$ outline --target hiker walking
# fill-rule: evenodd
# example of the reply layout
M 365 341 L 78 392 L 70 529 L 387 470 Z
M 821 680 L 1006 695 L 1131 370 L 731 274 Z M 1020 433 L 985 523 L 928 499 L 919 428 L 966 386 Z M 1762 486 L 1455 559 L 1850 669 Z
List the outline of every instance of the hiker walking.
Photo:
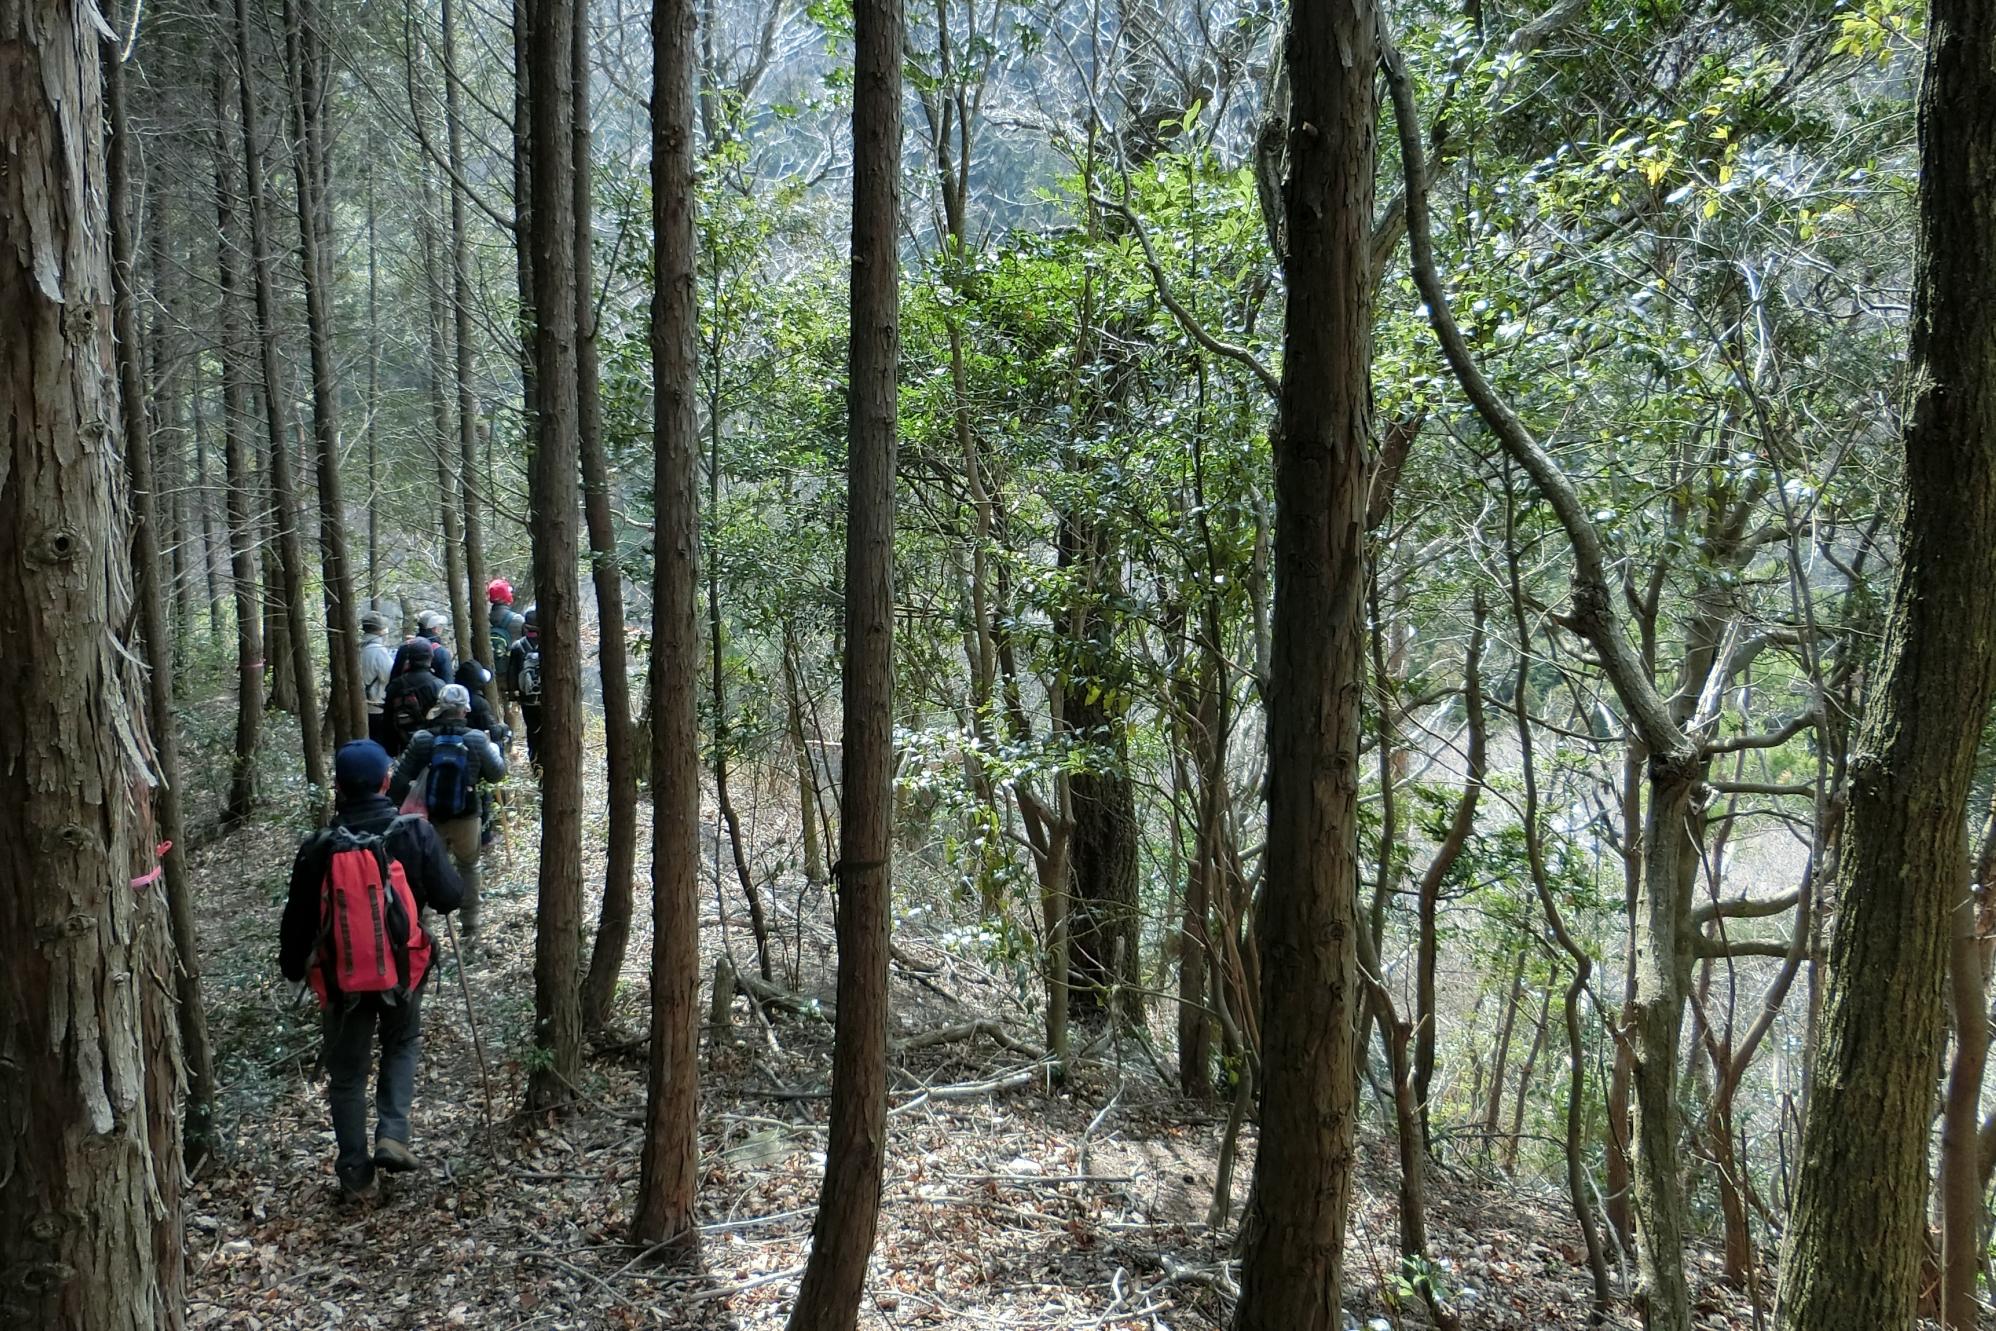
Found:
M 396 653 L 384 705 L 391 742 L 382 746 L 392 755 L 400 755 L 413 735 L 422 728 L 442 689 L 443 683 L 432 671 L 433 656 L 430 642 L 418 636 L 403 643 Z
M 509 693 L 520 704 L 529 762 L 537 767 L 540 737 L 542 673 L 537 608 L 529 607 L 523 615 L 522 636 L 512 647 L 508 659 L 507 686 Z
M 467 689 L 470 699 L 469 720 L 472 728 L 485 732 L 496 742 L 502 745 L 510 738 L 510 730 L 492 710 L 488 688 L 494 677 L 476 658 L 469 658 L 458 665 L 453 682 Z
M 514 642 L 518 641 L 523 631 L 523 616 L 513 608 L 514 592 L 510 583 L 502 578 L 495 578 L 488 584 L 489 626 L 494 662 L 507 659 Z
M 441 639 L 449 625 L 445 615 L 431 609 L 418 615 L 418 639 L 428 643 L 432 654 L 431 673 L 441 682 L 450 680 L 453 674 L 452 659 L 450 652 Z
M 420 1166 L 410 1147 L 410 1112 L 420 1051 L 420 997 L 435 951 L 421 911 L 447 912 L 458 907 L 462 887 L 437 831 L 421 819 L 399 817 L 387 793 L 391 768 L 387 751 L 370 739 L 342 745 L 335 758 L 335 814 L 329 826 L 307 837 L 296 855 L 280 935 L 280 970 L 296 986 L 308 981 L 323 1007 L 323 1060 L 328 1073 L 328 1101 L 337 1144 L 335 1173 L 349 1198 L 366 1199 L 376 1194 L 376 1166 L 398 1173 Z M 367 1149 L 367 1092 L 377 1031 L 380 1045 L 374 1148 Z
M 463 685 L 451 684 L 442 689 L 427 728 L 414 733 L 396 766 L 387 795 L 399 806 L 403 806 L 412 788 L 422 782 L 421 803 L 450 852 L 462 884 L 461 927 L 466 941 L 477 935 L 479 920 L 480 855 L 483 841 L 479 783 L 502 781 L 506 773 L 506 762 L 498 745 L 469 722 L 470 695 Z
M 360 648 L 360 672 L 366 708 L 369 737 L 387 749 L 390 739 L 390 723 L 385 708 L 387 691 L 393 671 L 394 655 L 385 642 L 386 621 L 380 613 L 370 610 L 360 619 L 363 636 Z
M 488 687 L 495 676 L 474 658 L 459 664 L 455 682 L 467 690 L 470 701 L 468 721 L 471 730 L 484 732 L 503 758 L 507 752 L 512 735 L 511 727 L 493 712 L 489 699 Z M 495 835 L 494 813 L 495 809 L 494 786 L 481 783 L 479 790 L 481 845 L 491 845 Z

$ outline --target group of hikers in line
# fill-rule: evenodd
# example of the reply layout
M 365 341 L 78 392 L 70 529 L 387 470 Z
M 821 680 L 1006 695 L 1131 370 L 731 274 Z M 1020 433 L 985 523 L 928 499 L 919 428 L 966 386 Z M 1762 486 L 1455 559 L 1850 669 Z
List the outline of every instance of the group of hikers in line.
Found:
M 420 1051 L 420 999 L 436 950 L 428 915 L 456 911 L 467 943 L 479 930 L 480 856 L 493 837 L 491 787 L 504 779 L 511 730 L 502 717 L 505 703 L 519 706 L 530 764 L 538 758 L 541 720 L 540 642 L 535 609 L 513 610 L 513 588 L 500 578 L 488 586 L 494 661 L 502 661 L 501 714 L 494 714 L 488 690 L 492 675 L 474 658 L 453 666 L 442 638 L 448 622 L 433 610 L 417 616 L 417 631 L 391 653 L 382 616 L 371 611 L 362 619 L 361 667 L 370 738 L 343 744 L 335 757 L 334 813 L 328 825 L 307 837 L 296 855 L 280 930 L 280 971 L 301 992 L 309 985 L 322 1007 L 324 1064 L 337 1151 L 334 1169 L 344 1195 L 361 1200 L 375 1196 L 377 1167 L 396 1173 L 421 1167 L 410 1145 L 409 1115 Z M 374 1144 L 367 1146 L 367 1087 L 378 1034 L 380 1051 Z
M 381 614 L 370 610 L 361 620 L 360 667 L 370 738 L 398 757 L 451 683 L 463 687 L 471 697 L 471 721 L 476 728 L 489 732 L 504 719 L 493 714 L 488 689 L 494 675 L 476 659 L 468 658 L 453 669 L 451 653 L 442 640 L 448 625 L 443 615 L 433 610 L 418 614 L 415 633 L 392 651 L 386 639 L 387 622 Z M 490 637 L 503 701 L 519 706 L 530 763 L 538 759 L 541 718 L 540 647 L 536 608 L 529 606 L 523 613 L 513 608 L 513 589 L 504 579 L 494 579 L 488 586 Z

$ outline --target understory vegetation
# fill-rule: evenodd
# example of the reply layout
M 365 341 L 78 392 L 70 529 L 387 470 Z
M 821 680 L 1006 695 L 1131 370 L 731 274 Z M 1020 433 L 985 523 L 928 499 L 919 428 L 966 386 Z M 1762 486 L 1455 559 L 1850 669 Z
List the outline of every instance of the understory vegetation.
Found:
M 1559 0 L 1547 6 L 1252 0 L 512 0 L 244 0 L 103 10 L 32 0 L 0 15 L 0 58 L 56 110 L 0 110 L 0 308 L 27 312 L 0 361 L 0 633 L 22 693 L 0 704 L 0 861 L 9 869 L 0 1068 L 60 1096 L 0 1095 L 0 1274 L 0 1322 L 68 1327 L 535 1326 L 1366 1327 L 1977 1327 L 1988 1291 L 1996 1103 L 1986 1092 L 1996 868 L 1996 166 L 1996 21 L 1972 0 Z M 515 731 L 483 872 L 487 916 L 473 951 L 441 928 L 415 1116 L 425 1167 L 361 1210 L 341 1204 L 320 1089 L 319 1025 L 270 964 L 294 849 L 332 807 L 334 753 L 369 730 L 362 616 L 413 638 L 427 616 Z M 507 604 L 538 613 L 531 719 L 508 667 Z

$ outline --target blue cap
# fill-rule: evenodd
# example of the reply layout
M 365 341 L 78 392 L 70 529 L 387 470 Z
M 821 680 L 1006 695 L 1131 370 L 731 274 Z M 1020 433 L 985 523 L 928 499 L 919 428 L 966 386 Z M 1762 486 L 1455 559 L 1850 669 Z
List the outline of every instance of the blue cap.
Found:
M 356 740 L 343 745 L 337 752 L 335 764 L 335 780 L 342 786 L 358 789 L 378 789 L 390 771 L 391 760 L 384 748 L 374 740 Z

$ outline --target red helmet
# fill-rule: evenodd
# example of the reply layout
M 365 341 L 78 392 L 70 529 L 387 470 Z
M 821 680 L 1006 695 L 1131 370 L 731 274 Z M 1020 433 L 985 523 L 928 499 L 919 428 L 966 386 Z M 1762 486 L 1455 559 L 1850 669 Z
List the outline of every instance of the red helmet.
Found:
M 513 590 L 509 582 L 502 578 L 491 580 L 488 586 L 488 598 L 492 603 L 511 605 L 514 599 Z

